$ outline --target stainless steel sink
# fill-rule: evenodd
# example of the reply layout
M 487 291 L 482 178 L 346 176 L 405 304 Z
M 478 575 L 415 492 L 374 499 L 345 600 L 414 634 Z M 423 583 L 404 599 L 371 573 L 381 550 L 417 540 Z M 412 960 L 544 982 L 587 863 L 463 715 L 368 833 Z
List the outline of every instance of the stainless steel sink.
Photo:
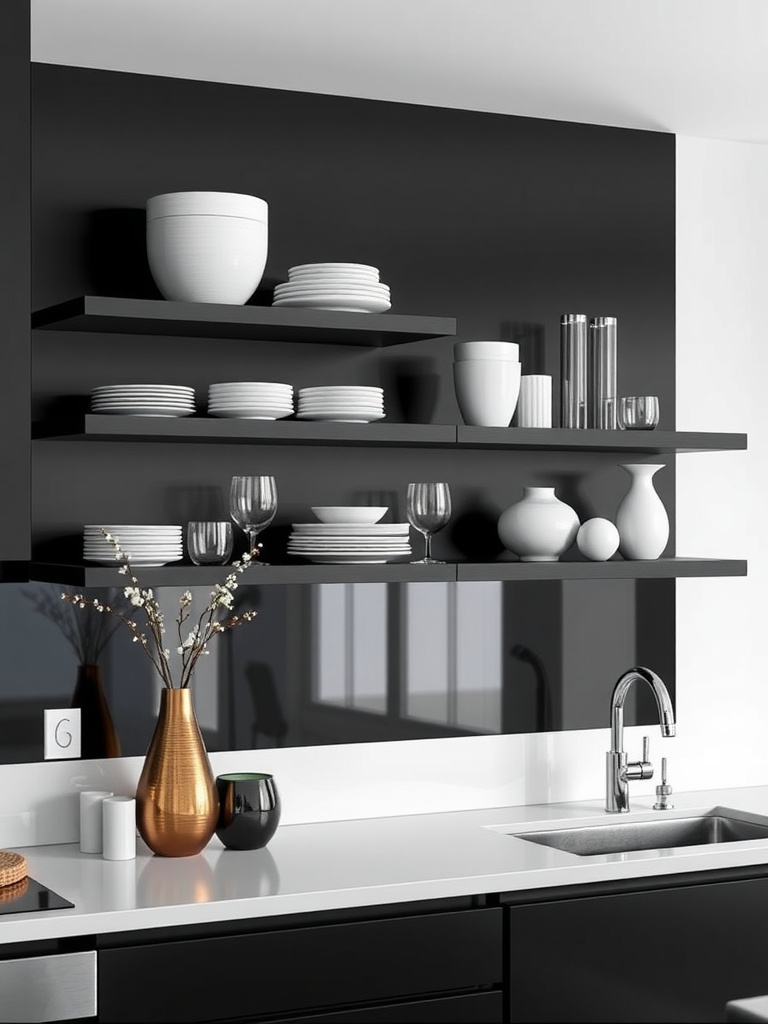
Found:
M 634 851 L 710 845 L 753 840 L 768 839 L 768 819 L 720 808 L 711 812 L 689 817 L 663 818 L 630 822 L 612 822 L 595 826 L 573 827 L 542 831 L 509 833 L 517 838 L 581 856 L 603 855 Z

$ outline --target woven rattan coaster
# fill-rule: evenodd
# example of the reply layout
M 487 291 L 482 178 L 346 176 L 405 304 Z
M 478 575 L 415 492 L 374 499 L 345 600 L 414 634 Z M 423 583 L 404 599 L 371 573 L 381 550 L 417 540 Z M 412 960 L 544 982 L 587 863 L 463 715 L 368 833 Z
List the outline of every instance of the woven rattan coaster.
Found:
M 22 855 L 14 852 L 4 851 L 0 851 L 0 887 L 14 884 L 27 877 L 28 872 L 27 859 Z

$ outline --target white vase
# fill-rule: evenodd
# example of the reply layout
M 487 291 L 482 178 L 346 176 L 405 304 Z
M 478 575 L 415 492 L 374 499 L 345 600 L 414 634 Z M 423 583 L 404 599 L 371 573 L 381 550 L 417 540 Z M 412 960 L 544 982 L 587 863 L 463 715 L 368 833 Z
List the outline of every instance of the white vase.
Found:
M 669 537 L 669 522 L 666 510 L 654 487 L 653 476 L 659 470 L 664 468 L 664 464 L 625 464 L 621 466 L 631 477 L 630 486 L 617 511 L 616 522 L 620 537 L 619 550 L 624 558 L 632 560 L 646 560 L 658 558 L 665 548 Z
M 579 528 L 579 518 L 574 509 L 557 498 L 553 487 L 524 487 L 524 498 L 501 513 L 498 523 L 498 535 L 506 548 L 519 556 L 521 561 L 556 561 L 573 543 Z

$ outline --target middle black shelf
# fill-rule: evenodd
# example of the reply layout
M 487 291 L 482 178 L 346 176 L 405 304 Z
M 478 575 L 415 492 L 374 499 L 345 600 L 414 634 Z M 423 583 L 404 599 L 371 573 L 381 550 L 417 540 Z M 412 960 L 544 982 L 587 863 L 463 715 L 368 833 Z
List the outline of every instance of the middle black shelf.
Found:
M 33 423 L 33 439 L 142 442 L 377 446 L 396 447 L 451 447 L 538 451 L 609 452 L 633 452 L 662 455 L 701 451 L 733 451 L 747 449 L 747 435 L 742 433 L 677 431 L 570 430 L 561 428 L 472 427 L 444 424 L 378 423 L 364 424 L 313 421 L 236 419 L 207 417 L 153 417 L 100 415 L 88 413 L 78 416 Z

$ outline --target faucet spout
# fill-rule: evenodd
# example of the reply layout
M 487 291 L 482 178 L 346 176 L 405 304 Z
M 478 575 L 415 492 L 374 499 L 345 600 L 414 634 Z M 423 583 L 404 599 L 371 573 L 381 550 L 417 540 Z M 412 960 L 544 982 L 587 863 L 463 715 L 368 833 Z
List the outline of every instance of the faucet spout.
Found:
M 612 813 L 629 811 L 629 780 L 652 778 L 654 768 L 647 760 L 647 739 L 644 743 L 643 761 L 629 764 L 624 749 L 623 731 L 624 727 L 624 706 L 628 693 L 635 682 L 644 681 L 651 687 L 656 703 L 661 734 L 665 737 L 673 737 L 676 732 L 675 716 L 669 692 L 660 677 L 650 669 L 638 666 L 624 672 L 615 685 L 611 699 L 611 750 L 607 753 L 606 800 L 606 810 Z

